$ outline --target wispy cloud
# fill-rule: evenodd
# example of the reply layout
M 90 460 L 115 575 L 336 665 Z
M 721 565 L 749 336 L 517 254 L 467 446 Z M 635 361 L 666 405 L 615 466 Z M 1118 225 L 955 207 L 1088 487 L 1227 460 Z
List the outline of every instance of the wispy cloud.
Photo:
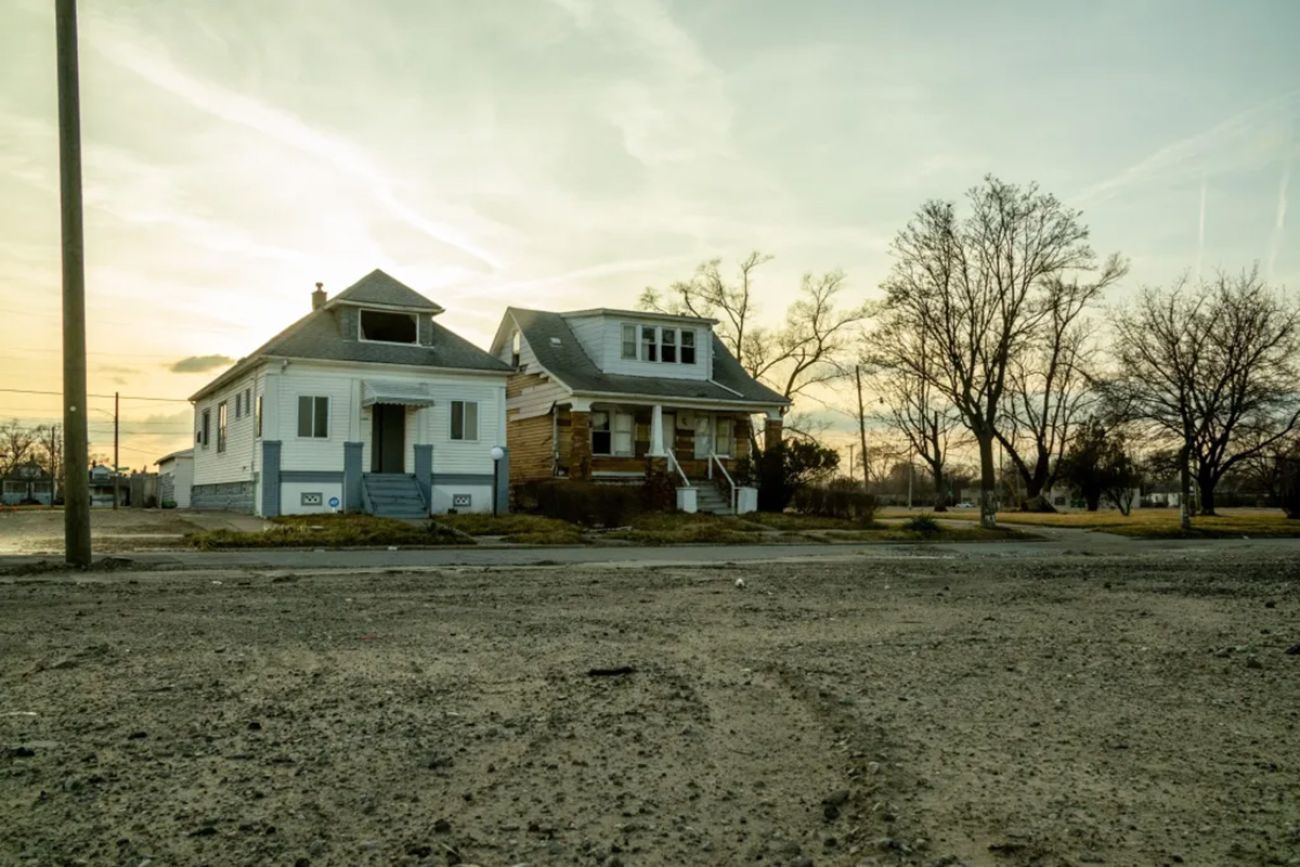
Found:
M 238 125 L 323 162 L 363 186 L 377 202 L 393 216 L 432 239 L 495 269 L 501 267 L 500 259 L 455 222 L 432 218 L 407 203 L 397 192 L 398 183 L 363 151 L 341 137 L 310 125 L 289 112 L 258 99 L 196 77 L 174 63 L 166 53 L 119 22 L 102 19 L 96 23 L 103 36 L 92 44 L 108 61 L 201 110 L 228 123 Z M 488 221 L 476 215 L 472 219 L 486 227 Z
M 1266 279 L 1272 280 L 1275 274 L 1277 258 L 1284 239 L 1288 202 L 1289 188 L 1294 160 L 1287 160 L 1284 165 L 1283 171 L 1279 187 L 1273 231 L 1271 235 L 1266 266 Z
M 1208 129 L 1172 142 L 1126 169 L 1087 188 L 1071 199 L 1072 204 L 1098 204 L 1142 184 L 1156 182 L 1184 182 L 1197 177 L 1211 177 L 1224 172 L 1246 168 L 1259 168 L 1291 155 L 1295 147 L 1289 130 L 1300 116 L 1300 89 L 1283 93 L 1223 121 Z
M 216 354 L 209 355 L 190 356 L 171 363 L 167 367 L 172 373 L 200 373 L 227 366 L 233 363 L 234 359 L 224 355 Z

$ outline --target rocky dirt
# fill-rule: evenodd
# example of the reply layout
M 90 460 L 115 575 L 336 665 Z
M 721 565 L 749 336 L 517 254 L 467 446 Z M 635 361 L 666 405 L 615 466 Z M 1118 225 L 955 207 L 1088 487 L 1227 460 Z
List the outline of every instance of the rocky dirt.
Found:
M 227 571 L 11 577 L 0 584 L 0 865 L 383 865 L 851 865 L 1300 864 L 1300 654 L 1300 563 L 1293 557 L 1174 556 L 1155 562 L 1096 557 L 958 560 L 920 555 L 844 563 L 642 568 L 586 566 L 337 573 Z
M 182 545 L 184 534 L 217 529 L 256 531 L 266 528 L 268 522 L 254 516 L 225 512 L 191 510 L 112 508 L 96 507 L 91 510 L 91 525 L 95 551 L 101 553 L 173 548 Z M 61 554 L 64 546 L 64 514 L 61 508 L 22 507 L 15 509 L 0 509 L 0 554 Z

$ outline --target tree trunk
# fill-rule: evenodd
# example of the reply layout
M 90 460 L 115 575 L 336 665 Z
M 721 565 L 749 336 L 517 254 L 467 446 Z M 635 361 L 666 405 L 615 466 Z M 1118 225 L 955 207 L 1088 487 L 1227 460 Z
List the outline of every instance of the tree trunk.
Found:
M 1101 497 L 1100 493 L 1089 492 L 1085 494 L 1086 508 L 1087 512 L 1095 512 L 1099 510 L 1099 508 Z
M 1188 465 L 1190 449 L 1185 444 L 1180 451 L 1180 528 L 1185 531 L 1191 529 L 1191 516 L 1190 505 L 1191 487 L 1190 474 Z
M 997 525 L 996 516 L 997 509 L 996 496 L 996 472 L 993 453 L 993 435 L 989 433 L 977 434 L 980 455 L 981 473 L 981 489 L 980 496 L 981 526 L 987 529 L 995 529 Z
M 947 511 L 948 505 L 948 497 L 946 488 L 944 483 L 945 477 L 941 465 L 932 467 L 932 473 L 935 489 L 934 512 L 943 512 Z
M 1216 483 L 1214 479 L 1203 474 L 1198 474 L 1197 485 L 1200 497 L 1200 505 L 1199 514 L 1207 516 L 1215 516 L 1215 491 Z

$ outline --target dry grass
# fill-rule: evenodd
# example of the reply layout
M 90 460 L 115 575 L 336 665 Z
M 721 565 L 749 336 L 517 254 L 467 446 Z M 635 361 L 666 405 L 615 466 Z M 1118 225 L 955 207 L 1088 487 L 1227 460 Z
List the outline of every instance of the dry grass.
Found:
M 704 514 L 667 513 L 650 512 L 640 515 L 633 520 L 630 527 L 617 529 L 602 534 L 602 538 L 619 540 L 649 545 L 704 543 L 719 544 L 755 544 L 766 540 L 762 528 L 737 517 Z
M 337 548 L 398 545 L 419 546 L 466 544 L 466 539 L 430 522 L 414 523 L 362 514 L 284 516 L 272 519 L 272 525 L 263 531 L 240 531 L 221 529 L 188 534 L 184 539 L 187 543 L 201 550 L 232 548 Z
M 1189 535 L 1179 529 L 1179 510 L 1171 508 L 1159 509 L 1136 509 L 1126 517 L 1116 510 L 1100 510 L 1096 512 L 1077 511 L 1050 513 L 998 512 L 998 524 L 1100 530 L 1122 535 L 1145 538 L 1252 536 L 1300 537 L 1300 521 L 1289 519 L 1279 510 L 1263 509 L 1224 509 L 1215 517 L 1193 517 L 1193 530 Z M 940 520 L 977 522 L 979 518 L 979 510 L 952 510 L 934 515 Z M 879 515 L 886 518 L 908 518 L 917 513 L 898 508 L 882 509 Z
M 814 530 L 860 530 L 870 527 L 850 519 L 804 515 L 790 512 L 778 513 L 755 512 L 744 515 L 742 519 L 746 522 L 758 524 L 767 529 L 796 532 Z
M 505 514 L 497 516 L 483 513 L 439 514 L 434 520 L 438 523 L 471 536 L 513 536 L 523 534 L 539 535 L 573 533 L 577 532 L 575 525 L 559 519 L 520 513 Z

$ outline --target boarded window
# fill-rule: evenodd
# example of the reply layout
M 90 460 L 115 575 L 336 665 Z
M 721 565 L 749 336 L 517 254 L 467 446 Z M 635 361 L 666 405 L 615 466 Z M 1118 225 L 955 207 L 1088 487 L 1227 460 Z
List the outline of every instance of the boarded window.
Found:
M 612 453 L 621 456 L 630 456 L 634 454 L 633 446 L 634 418 L 631 414 L 619 412 L 614 414 L 613 419 L 612 444 Z
M 715 453 L 720 456 L 729 457 L 734 454 L 734 419 L 719 417 L 716 421 L 716 439 L 714 445 Z
M 476 441 L 478 437 L 478 402 L 454 400 L 451 403 L 451 420 L 450 439 L 460 441 Z
M 360 319 L 362 336 L 365 340 L 413 344 L 417 342 L 417 325 L 415 316 L 410 314 L 362 309 Z
M 329 397 L 321 396 L 300 396 L 298 407 L 298 436 L 305 438 L 328 438 Z

